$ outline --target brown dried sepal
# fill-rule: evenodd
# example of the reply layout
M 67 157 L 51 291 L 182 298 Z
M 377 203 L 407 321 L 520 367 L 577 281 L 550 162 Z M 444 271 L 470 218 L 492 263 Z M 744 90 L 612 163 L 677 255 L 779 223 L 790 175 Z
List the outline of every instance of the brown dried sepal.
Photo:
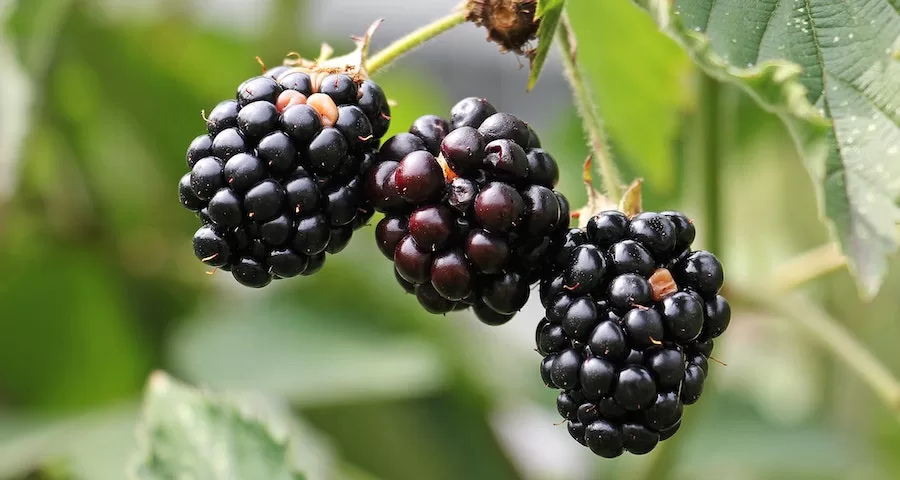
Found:
M 311 79 L 313 93 L 317 93 L 324 78 L 332 74 L 345 74 L 351 77 L 358 85 L 369 78 L 365 65 L 368 55 L 368 51 L 372 35 L 384 20 L 380 19 L 373 23 L 362 37 L 353 37 L 356 48 L 351 52 L 341 56 L 332 58 L 333 50 L 328 44 L 322 44 L 319 56 L 315 59 L 303 58 L 299 53 L 291 52 L 282 64 L 291 68 L 279 75 L 278 80 L 291 73 L 298 72 L 307 73 Z
M 652 297 L 653 301 L 659 301 L 669 295 L 678 291 L 678 287 L 669 270 L 663 268 L 658 269 L 650 276 L 649 281 L 651 288 Z
M 455 172 L 449 165 L 442 155 L 439 155 L 437 159 L 438 163 L 441 165 L 443 172 L 445 180 L 448 183 L 452 182 L 458 176 Z
M 531 50 L 528 45 L 535 37 L 541 21 L 534 18 L 537 6 L 537 0 L 469 0 L 466 5 L 467 20 L 477 25 L 485 28 L 488 32 L 487 39 L 498 44 L 503 52 L 509 51 L 522 55 L 529 55 Z

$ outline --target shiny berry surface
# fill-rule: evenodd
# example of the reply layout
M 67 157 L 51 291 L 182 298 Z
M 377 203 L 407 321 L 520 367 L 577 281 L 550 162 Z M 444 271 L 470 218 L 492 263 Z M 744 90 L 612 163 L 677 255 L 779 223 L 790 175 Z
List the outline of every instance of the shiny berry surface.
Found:
M 483 323 L 496 326 L 510 321 L 526 304 L 534 287 L 551 258 L 551 248 L 569 227 L 569 207 L 564 197 L 553 189 L 559 177 L 559 170 L 553 157 L 541 148 L 537 135 L 524 121 L 509 113 L 501 113 L 484 98 L 466 97 L 452 107 L 447 117 L 432 114 L 422 115 L 415 119 L 407 131 L 385 140 L 379 150 L 377 164 L 365 178 L 365 191 L 376 209 L 392 220 L 379 226 L 376 234 L 379 247 L 392 262 L 405 290 L 428 283 L 427 294 L 419 299 L 427 311 L 443 311 L 430 297 L 435 292 L 453 304 L 451 311 L 469 310 Z M 586 338 L 598 322 L 580 309 L 590 308 L 579 304 L 566 325 Z M 406 219 L 405 229 L 400 232 L 400 219 Z
M 195 235 L 195 251 L 202 262 L 229 272 L 239 284 L 259 289 L 279 279 L 313 275 L 325 267 L 326 256 L 341 253 L 350 244 L 355 231 L 367 225 L 375 212 L 367 181 L 379 165 L 376 152 L 390 124 L 390 111 L 384 91 L 373 81 L 339 73 L 317 71 L 313 68 L 280 65 L 239 83 L 231 97 L 214 104 L 205 116 L 205 134 L 195 135 L 186 149 L 185 160 L 190 172 L 179 179 L 179 200 L 183 207 L 197 215 L 204 226 Z
M 551 264 L 541 275 L 540 296 L 545 315 L 535 330 L 535 348 L 542 357 L 541 378 L 548 387 L 562 390 L 556 402 L 560 415 L 566 420 L 569 433 L 598 456 L 612 458 L 625 454 L 646 455 L 679 432 L 685 407 L 699 402 L 707 379 L 716 374 L 717 363 L 710 361 L 715 338 L 724 335 L 732 319 L 731 307 L 721 291 L 724 280 L 721 263 L 711 252 L 690 249 L 697 233 L 691 218 L 680 212 L 645 212 L 630 216 L 608 209 L 585 220 L 583 228 L 566 230 L 550 247 Z M 574 368 L 575 354 L 582 361 Z

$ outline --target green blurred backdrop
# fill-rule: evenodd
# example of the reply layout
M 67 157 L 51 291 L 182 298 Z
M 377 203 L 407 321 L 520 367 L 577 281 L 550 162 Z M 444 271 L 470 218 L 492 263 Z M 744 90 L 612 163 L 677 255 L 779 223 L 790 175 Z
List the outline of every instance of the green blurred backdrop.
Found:
M 428 316 L 394 282 L 389 262 L 378 253 L 368 226 L 316 276 L 281 282 L 259 292 L 237 287 L 227 274 L 209 275 L 193 255 L 189 241 L 198 221 L 179 206 L 175 185 L 186 169 L 183 151 L 204 126 L 199 112 L 230 96 L 243 79 L 258 73 L 257 54 L 271 66 L 291 50 L 314 56 L 324 40 L 340 51 L 351 48 L 350 35 L 361 33 L 376 18 L 386 18 L 373 49 L 450 10 L 456 1 L 359 1 L 0 0 L 0 478 L 119 480 L 131 453 L 140 397 L 149 372 L 161 368 L 190 383 L 287 401 L 304 432 L 311 479 L 644 479 L 648 468 L 655 479 L 900 479 L 900 423 L 855 375 L 786 320 L 739 309 L 715 354 L 729 366 L 715 365 L 704 398 L 687 412 L 689 423 L 663 455 L 600 461 L 570 439 L 555 413 L 554 393 L 541 385 L 532 332 L 541 314 L 536 297 L 511 324 L 491 329 L 463 314 Z M 569 1 L 582 60 L 607 123 L 616 160 L 629 178 L 645 178 L 645 209 L 683 209 L 696 218 L 702 242 L 718 235 L 728 278 L 759 282 L 792 255 L 827 241 L 807 174 L 780 122 L 733 88 L 718 87 L 718 197 L 711 217 L 698 152 L 705 145 L 697 103 L 699 76 L 681 50 L 659 33 L 644 14 L 627 2 Z M 501 55 L 480 30 L 468 24 L 409 55 L 376 79 L 395 102 L 392 133 L 401 132 L 421 113 L 445 113 L 458 98 L 477 94 L 533 123 L 562 167 L 561 189 L 576 206 L 584 202 L 580 165 L 588 153 L 555 56 L 533 92 L 525 93 L 527 72 L 512 55 Z M 845 270 L 816 281 L 805 289 L 894 372 L 900 372 L 899 275 L 895 267 L 880 296 L 864 306 Z

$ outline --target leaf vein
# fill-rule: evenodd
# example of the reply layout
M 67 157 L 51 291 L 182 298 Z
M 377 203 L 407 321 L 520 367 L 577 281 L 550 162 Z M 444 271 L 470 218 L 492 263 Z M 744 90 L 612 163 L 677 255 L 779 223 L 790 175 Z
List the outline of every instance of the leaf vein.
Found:
M 804 0 L 806 13 L 810 23 L 810 33 L 815 47 L 817 59 L 820 66 L 822 86 L 823 91 L 827 91 L 827 84 L 825 64 L 822 54 L 822 48 L 818 36 L 817 28 L 812 13 L 812 6 L 810 0 Z M 850 208 L 847 209 L 849 228 L 854 231 L 857 231 L 859 227 L 857 216 L 856 207 L 853 202 L 850 192 L 845 169 L 841 170 L 837 170 L 843 178 L 842 194 Z M 832 121 L 830 127 L 834 136 L 834 147 L 842 164 L 844 157 L 838 137 L 835 122 Z M 823 108 L 827 117 L 833 119 L 830 103 L 827 95 L 822 94 Z M 859 235 L 849 235 L 849 243 L 852 244 L 852 248 L 857 254 L 860 252 Z
M 888 119 L 895 124 L 900 125 L 900 117 L 896 116 L 896 114 L 888 110 L 885 105 L 879 104 L 876 99 L 868 95 L 864 90 L 854 83 L 847 80 L 837 75 L 831 74 L 829 75 L 843 85 L 855 92 L 864 100 Z
M 756 47 L 757 50 L 756 55 L 756 60 L 752 63 L 756 64 L 759 63 L 760 58 L 762 49 L 762 44 L 765 37 L 771 25 L 780 4 L 781 0 L 776 0 L 774 6 L 769 15 L 768 19 L 760 37 L 760 39 Z
M 714 10 L 717 5 L 717 0 L 712 0 L 710 7 L 703 30 L 704 33 L 707 32 L 712 16 Z

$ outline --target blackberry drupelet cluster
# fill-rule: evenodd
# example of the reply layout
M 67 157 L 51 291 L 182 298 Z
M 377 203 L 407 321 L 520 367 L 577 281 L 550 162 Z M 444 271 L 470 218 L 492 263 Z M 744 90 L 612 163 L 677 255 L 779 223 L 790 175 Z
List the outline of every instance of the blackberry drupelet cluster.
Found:
M 525 305 L 530 293 L 530 286 L 537 282 L 553 239 L 564 236 L 569 224 L 569 208 L 566 199 L 554 190 L 559 174 L 555 160 L 543 149 L 535 132 L 524 122 L 512 114 L 500 112 L 485 99 L 470 97 L 460 101 L 451 109 L 449 120 L 433 115 L 422 116 L 415 121 L 408 132 L 391 137 L 379 149 L 379 164 L 368 174 L 367 189 L 376 209 L 386 214 L 376 228 L 377 243 L 384 255 L 393 261 L 397 280 L 409 293 L 413 293 L 427 311 L 436 314 L 471 308 L 483 323 L 497 325 L 507 322 Z
M 544 357 L 539 371 L 546 386 L 562 390 L 557 399 L 558 412 L 566 419 L 571 436 L 601 457 L 614 458 L 626 451 L 638 455 L 648 453 L 679 430 L 684 407 L 697 401 L 702 393 L 714 340 L 727 329 L 731 314 L 729 303 L 718 293 L 723 283 L 723 269 L 716 256 L 706 251 L 691 251 L 696 229 L 686 216 L 677 212 L 644 212 L 629 218 L 619 211 L 605 211 L 591 218 L 584 229 L 571 229 L 554 249 L 556 268 L 542 280 L 540 295 L 547 314 L 536 330 L 537 351 Z
M 375 212 L 365 198 L 364 177 L 375 162 L 378 144 L 389 127 L 390 109 L 382 89 L 370 80 L 346 73 L 325 73 L 280 66 L 243 82 L 237 89 L 236 98 L 220 102 L 206 117 L 207 134 L 196 137 L 187 149 L 186 160 L 190 171 L 179 180 L 179 195 L 183 207 L 198 214 L 202 224 L 193 237 L 194 254 L 205 264 L 230 272 L 240 284 L 260 289 L 276 279 L 313 274 L 322 268 L 326 253 L 336 254 L 347 245 L 354 231 L 367 222 Z

